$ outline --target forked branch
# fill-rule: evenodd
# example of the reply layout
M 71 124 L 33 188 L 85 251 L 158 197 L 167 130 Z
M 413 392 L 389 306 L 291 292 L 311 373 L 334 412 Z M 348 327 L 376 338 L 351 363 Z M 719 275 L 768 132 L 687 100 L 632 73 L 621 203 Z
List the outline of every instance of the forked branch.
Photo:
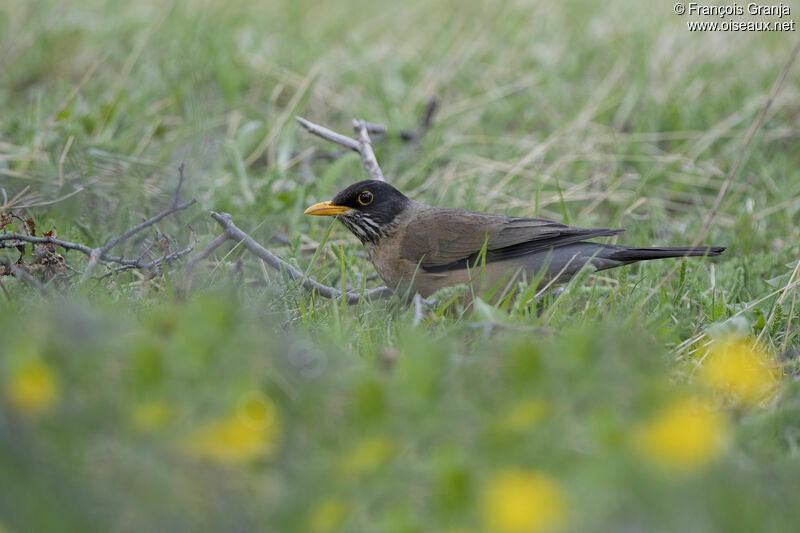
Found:
M 31 225 L 25 224 L 26 234 L 14 233 L 0 233 L 0 248 L 16 248 L 23 252 L 26 242 L 34 245 L 33 255 L 34 263 L 28 266 L 19 259 L 12 269 L 6 260 L 4 272 L 19 278 L 22 272 L 30 273 L 40 270 L 36 268 L 38 261 L 47 266 L 50 273 L 57 272 L 60 264 L 66 266 L 66 262 L 57 252 L 58 248 L 77 251 L 87 256 L 89 260 L 83 271 L 83 280 L 87 279 L 98 262 L 107 266 L 110 273 L 133 269 L 148 271 L 187 255 L 193 250 L 196 240 L 192 231 L 192 240 L 186 248 L 179 248 L 176 242 L 163 235 L 158 235 L 139 257 L 134 259 L 109 254 L 112 249 L 165 218 L 190 207 L 196 200 L 180 202 L 180 194 L 184 179 L 184 167 L 182 163 L 179 168 L 179 179 L 170 206 L 96 248 L 85 245 L 56 238 L 54 231 L 46 233 L 38 238 L 31 229 Z M 158 257 L 153 257 L 151 252 L 157 251 L 161 252 Z
M 310 133 L 359 153 L 365 168 L 371 179 L 386 181 L 374 153 L 369 135 L 370 130 L 377 133 L 386 131 L 384 127 L 356 119 L 353 124 L 355 139 L 338 133 L 298 116 L 295 120 Z

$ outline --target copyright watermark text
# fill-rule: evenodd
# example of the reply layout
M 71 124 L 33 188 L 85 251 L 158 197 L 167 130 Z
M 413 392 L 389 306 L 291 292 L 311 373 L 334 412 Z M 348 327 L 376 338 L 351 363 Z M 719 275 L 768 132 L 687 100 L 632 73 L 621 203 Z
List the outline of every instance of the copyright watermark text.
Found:
M 791 19 L 791 7 L 782 3 L 776 4 L 764 4 L 753 2 L 746 4 L 735 3 L 724 5 L 713 5 L 695 2 L 676 2 L 673 7 L 674 13 L 681 16 L 685 15 L 697 17 L 712 17 L 719 20 L 695 20 L 687 21 L 688 31 L 768 31 L 781 32 L 796 31 L 795 20 Z M 735 17 L 760 17 L 778 19 L 771 20 L 731 19 Z

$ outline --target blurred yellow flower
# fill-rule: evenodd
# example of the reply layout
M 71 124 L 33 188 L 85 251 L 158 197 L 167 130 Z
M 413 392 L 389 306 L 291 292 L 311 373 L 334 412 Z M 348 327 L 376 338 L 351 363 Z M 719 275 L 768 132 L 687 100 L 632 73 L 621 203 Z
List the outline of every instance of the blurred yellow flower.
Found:
M 546 416 L 548 409 L 547 403 L 539 399 L 525 399 L 511 406 L 510 410 L 499 418 L 498 423 L 498 427 L 502 430 L 513 432 L 523 431 L 532 427 L 539 423 Z
M 373 437 L 361 441 L 346 455 L 342 463 L 342 469 L 346 475 L 356 476 L 368 473 L 377 469 L 386 463 L 394 454 L 396 450 L 396 445 L 391 439 L 384 437 Z
M 349 507 L 345 501 L 335 498 L 327 498 L 318 503 L 311 512 L 309 523 L 309 530 L 313 533 L 325 533 L 335 531 L 343 522 L 349 511 Z
M 173 418 L 175 413 L 173 407 L 164 402 L 156 401 L 145 402 L 135 406 L 132 416 L 133 425 L 138 429 L 145 431 L 154 431 L 164 427 Z
M 774 389 L 778 375 L 768 352 L 759 345 L 740 338 L 731 338 L 715 341 L 710 347 L 702 366 L 701 377 L 704 382 L 732 401 L 754 405 L 768 397 Z
M 565 521 L 565 499 L 561 489 L 554 480 L 536 472 L 521 470 L 507 470 L 496 473 L 489 481 L 484 491 L 482 505 L 484 521 L 487 529 L 497 533 L 534 533 L 558 529 Z
M 274 421 L 276 413 L 275 407 L 265 395 L 257 391 L 253 391 L 242 395 L 238 403 L 238 415 L 242 418 L 244 422 L 256 426 L 271 425 Z
M 225 464 L 236 464 L 259 458 L 268 457 L 276 450 L 279 438 L 279 425 L 276 408 L 266 397 L 260 395 L 258 416 L 254 417 L 250 411 L 240 411 L 232 416 L 210 422 L 192 432 L 181 441 L 182 449 L 191 456 Z
M 653 418 L 634 431 L 634 442 L 642 455 L 662 467 L 689 470 L 700 468 L 719 454 L 725 445 L 726 423 L 721 413 L 712 409 L 708 404 L 697 397 L 689 396 L 677 400 L 670 404 Z
M 59 395 L 59 389 L 57 377 L 53 371 L 43 360 L 36 358 L 25 362 L 13 372 L 7 386 L 6 395 L 10 404 L 23 414 L 33 416 L 41 413 L 49 409 L 57 402 Z

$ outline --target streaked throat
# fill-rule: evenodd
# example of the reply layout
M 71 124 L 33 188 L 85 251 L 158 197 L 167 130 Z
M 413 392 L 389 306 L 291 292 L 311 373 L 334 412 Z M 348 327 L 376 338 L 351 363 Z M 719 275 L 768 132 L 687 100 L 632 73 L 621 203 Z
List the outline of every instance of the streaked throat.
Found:
M 376 244 L 379 239 L 384 235 L 380 225 L 367 215 L 357 211 L 353 211 L 336 217 L 366 246 Z

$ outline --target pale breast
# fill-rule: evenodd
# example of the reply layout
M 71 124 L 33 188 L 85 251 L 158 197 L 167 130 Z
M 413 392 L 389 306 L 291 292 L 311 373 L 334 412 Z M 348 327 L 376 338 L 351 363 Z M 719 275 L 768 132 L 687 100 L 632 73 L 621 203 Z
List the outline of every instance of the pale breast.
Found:
M 400 248 L 400 239 L 395 235 L 383 237 L 377 245 L 370 246 L 368 249 L 368 255 L 378 274 L 387 286 L 393 289 L 400 287 L 407 287 L 409 282 L 413 278 L 416 265 L 401 257 Z

